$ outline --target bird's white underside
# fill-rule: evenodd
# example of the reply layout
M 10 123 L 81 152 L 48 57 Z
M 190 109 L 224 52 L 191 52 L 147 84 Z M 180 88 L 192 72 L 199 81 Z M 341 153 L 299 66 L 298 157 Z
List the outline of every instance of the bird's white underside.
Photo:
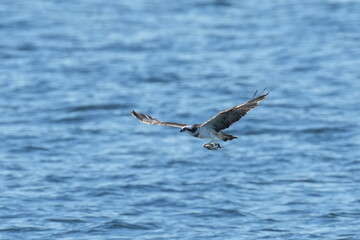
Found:
M 202 126 L 198 128 L 198 130 L 194 133 L 192 133 L 189 131 L 186 132 L 191 135 L 196 135 L 198 134 L 197 138 L 208 139 L 215 140 L 217 138 L 217 134 L 216 134 L 215 130 L 207 126 Z

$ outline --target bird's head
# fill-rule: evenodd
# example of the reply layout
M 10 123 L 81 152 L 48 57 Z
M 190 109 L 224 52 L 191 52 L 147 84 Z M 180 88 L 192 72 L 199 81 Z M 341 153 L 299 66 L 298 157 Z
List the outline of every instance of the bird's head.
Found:
M 193 133 L 195 133 L 198 128 L 199 127 L 197 127 L 193 125 L 187 125 L 183 127 L 182 127 L 180 131 L 181 132 L 186 132 L 190 134 Z

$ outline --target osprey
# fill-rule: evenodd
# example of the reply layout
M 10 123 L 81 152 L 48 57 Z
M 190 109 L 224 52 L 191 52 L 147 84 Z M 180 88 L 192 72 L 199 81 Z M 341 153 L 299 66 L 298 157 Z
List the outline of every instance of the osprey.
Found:
M 237 137 L 223 132 L 223 130 L 229 127 L 234 123 L 239 120 L 250 110 L 256 107 L 260 101 L 264 100 L 268 93 L 264 94 L 260 94 L 260 96 L 256 97 L 257 91 L 256 91 L 252 99 L 246 102 L 228 109 L 222 111 L 217 114 L 208 120 L 201 124 L 196 124 L 190 125 L 178 123 L 160 121 L 146 114 L 138 112 L 132 111 L 131 114 L 133 116 L 143 123 L 147 124 L 165 126 L 180 128 L 180 132 L 185 132 L 190 135 L 199 138 L 208 139 L 212 140 L 208 143 L 204 144 L 204 147 L 210 150 L 215 150 L 221 148 L 220 144 L 215 142 L 215 138 L 225 141 L 236 139 Z

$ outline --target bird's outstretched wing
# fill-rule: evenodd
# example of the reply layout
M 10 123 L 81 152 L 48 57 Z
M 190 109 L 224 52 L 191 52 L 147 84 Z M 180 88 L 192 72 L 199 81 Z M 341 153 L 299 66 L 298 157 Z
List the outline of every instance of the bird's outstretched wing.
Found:
M 251 100 L 242 104 L 233 107 L 222 111 L 217 114 L 202 124 L 201 126 L 208 126 L 218 131 L 225 129 L 229 127 L 234 123 L 239 120 L 250 110 L 256 107 L 258 103 L 259 102 L 265 99 L 265 98 L 268 94 L 269 93 L 263 94 L 259 95 L 261 96 L 255 97 L 255 96 L 257 92 L 256 92 Z
M 174 123 L 170 122 L 166 122 L 160 121 L 146 114 L 140 113 L 141 112 L 130 111 L 131 115 L 133 116 L 143 123 L 147 124 L 165 126 L 181 128 L 185 126 L 186 126 L 186 124 Z

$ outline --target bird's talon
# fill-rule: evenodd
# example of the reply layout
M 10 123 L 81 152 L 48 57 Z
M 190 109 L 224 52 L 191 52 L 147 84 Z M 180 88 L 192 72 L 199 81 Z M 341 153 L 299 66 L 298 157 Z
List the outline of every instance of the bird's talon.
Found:
M 219 143 L 214 142 L 210 142 L 205 144 L 204 143 L 203 147 L 209 150 L 216 150 L 220 148 L 222 148 Z

